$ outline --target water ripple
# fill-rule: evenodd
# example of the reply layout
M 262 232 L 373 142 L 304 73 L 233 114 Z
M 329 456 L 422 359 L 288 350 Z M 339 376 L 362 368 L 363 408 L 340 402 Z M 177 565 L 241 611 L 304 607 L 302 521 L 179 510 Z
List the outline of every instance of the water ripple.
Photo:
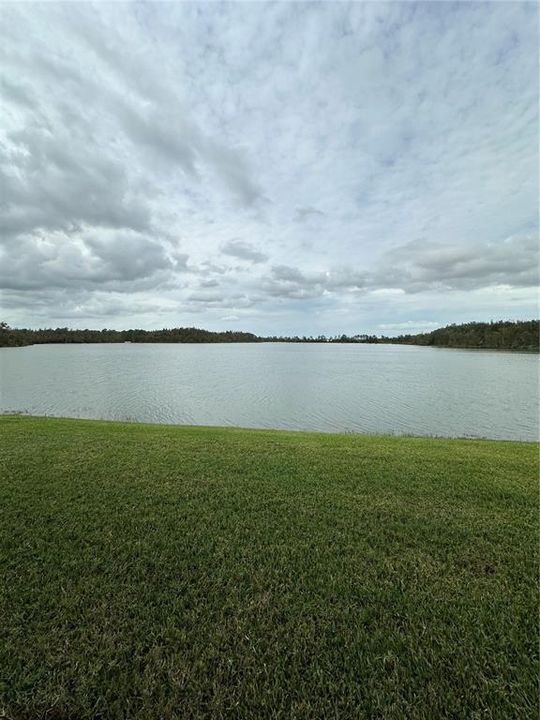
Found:
M 297 345 L 293 344 L 183 345 L 132 344 L 128 345 L 51 345 L 0 349 L 0 409 L 42 414 L 175 423 L 297 429 L 528 439 L 538 439 L 538 356 L 524 353 L 478 352 L 399 346 L 369 345 Z

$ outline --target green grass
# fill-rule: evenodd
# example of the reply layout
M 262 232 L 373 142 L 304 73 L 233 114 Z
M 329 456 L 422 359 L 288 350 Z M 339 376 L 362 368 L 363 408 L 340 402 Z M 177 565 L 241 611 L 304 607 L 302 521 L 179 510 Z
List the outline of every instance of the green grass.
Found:
M 0 418 L 0 717 L 64 719 L 275 718 L 485 719 L 538 718 L 538 445 L 530 443 L 384 437 L 163 426 L 6 416 Z

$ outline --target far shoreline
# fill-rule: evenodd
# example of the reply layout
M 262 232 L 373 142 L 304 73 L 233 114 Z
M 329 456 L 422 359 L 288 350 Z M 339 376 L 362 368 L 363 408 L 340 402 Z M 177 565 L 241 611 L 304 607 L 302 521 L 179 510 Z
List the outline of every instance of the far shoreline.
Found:
M 327 336 L 323 333 L 307 335 L 259 335 L 255 333 L 235 330 L 212 331 L 194 327 L 179 327 L 144 330 L 139 328 L 122 330 L 110 329 L 76 329 L 64 327 L 33 329 L 25 328 L 12 328 L 5 322 L 0 322 L 0 347 L 26 346 L 36 344 L 89 344 L 94 342 L 108 344 L 151 342 L 173 344 L 179 343 L 194 344 L 244 344 L 277 343 L 312 344 L 388 344 L 461 349 L 485 349 L 539 352 L 540 348 L 540 324 L 538 320 L 501 320 L 486 322 L 471 322 L 458 325 L 452 324 L 423 333 L 388 336 L 357 332 L 353 334 L 339 333 Z

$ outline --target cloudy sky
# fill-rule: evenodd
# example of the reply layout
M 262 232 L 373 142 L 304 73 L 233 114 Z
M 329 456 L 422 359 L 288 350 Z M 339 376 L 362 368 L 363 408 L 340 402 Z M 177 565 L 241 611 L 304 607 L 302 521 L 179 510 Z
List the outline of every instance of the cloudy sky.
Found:
M 263 334 L 369 332 L 390 334 L 476 319 L 538 317 L 538 6 L 534 3 L 374 3 L 197 3 L 0 4 L 0 281 L 1 318 L 13 326 L 130 327 L 151 328 L 192 325 L 214 329 L 245 329 Z

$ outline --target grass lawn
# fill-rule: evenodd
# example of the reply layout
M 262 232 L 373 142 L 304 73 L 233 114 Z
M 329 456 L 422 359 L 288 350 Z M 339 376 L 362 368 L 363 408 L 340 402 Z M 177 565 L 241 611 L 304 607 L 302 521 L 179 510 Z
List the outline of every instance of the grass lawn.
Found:
M 163 426 L 10 416 L 0 417 L 0 717 L 64 719 L 275 718 L 485 719 L 538 718 L 538 444 L 513 442 L 426 439 Z

